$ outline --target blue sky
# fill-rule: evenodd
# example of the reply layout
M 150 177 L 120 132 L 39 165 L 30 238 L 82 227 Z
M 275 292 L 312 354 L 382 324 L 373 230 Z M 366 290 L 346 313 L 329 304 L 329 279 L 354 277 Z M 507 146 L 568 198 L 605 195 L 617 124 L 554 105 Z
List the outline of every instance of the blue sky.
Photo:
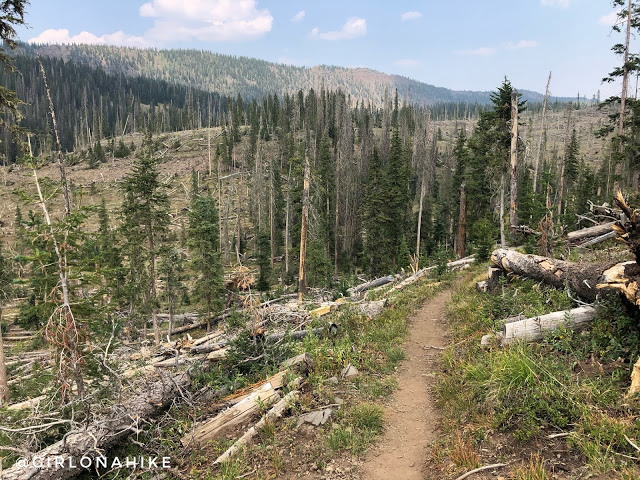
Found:
M 506 75 L 517 88 L 544 91 L 549 71 L 553 71 L 551 89 L 553 96 L 594 95 L 599 88 L 604 96 L 618 93 L 618 86 L 600 85 L 601 78 L 620 62 L 610 50 L 613 44 L 622 40 L 619 34 L 611 33 L 613 7 L 608 0 L 460 0 L 456 2 L 403 0 L 394 1 L 380 0 L 112 0 L 108 2 L 85 0 L 30 0 L 26 18 L 29 28 L 20 28 L 20 40 L 44 43 L 99 43 L 166 48 L 194 48 L 300 65 L 330 64 L 350 67 L 361 66 L 406 76 L 435 85 L 460 90 L 494 90 Z

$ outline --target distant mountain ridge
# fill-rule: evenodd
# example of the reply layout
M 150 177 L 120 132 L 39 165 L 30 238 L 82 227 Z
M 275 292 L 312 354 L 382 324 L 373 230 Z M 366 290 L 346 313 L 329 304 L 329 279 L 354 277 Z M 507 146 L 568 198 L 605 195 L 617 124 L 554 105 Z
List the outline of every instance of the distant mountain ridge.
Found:
M 480 91 L 457 91 L 431 85 L 398 75 L 392 75 L 365 68 L 349 68 L 323 65 L 311 67 L 301 67 L 270 62 L 248 57 L 237 57 L 198 50 L 163 50 L 95 45 L 23 45 L 19 48 L 22 54 L 47 56 L 103 68 L 107 73 L 146 77 L 232 96 L 239 94 L 244 98 L 261 98 L 268 93 L 294 94 L 299 90 L 306 91 L 311 88 L 342 89 L 355 100 L 370 101 L 375 104 L 381 104 L 386 88 L 391 96 L 396 88 L 401 99 L 408 98 L 411 103 L 430 105 L 446 102 L 478 103 L 484 105 L 490 103 L 490 92 Z M 522 89 L 523 98 L 532 102 L 542 102 L 543 94 Z

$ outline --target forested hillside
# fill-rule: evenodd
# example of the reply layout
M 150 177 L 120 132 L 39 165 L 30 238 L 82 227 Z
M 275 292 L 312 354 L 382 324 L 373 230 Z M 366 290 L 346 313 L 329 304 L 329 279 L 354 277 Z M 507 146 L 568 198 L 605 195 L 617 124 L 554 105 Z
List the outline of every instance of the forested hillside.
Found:
M 486 105 L 490 103 L 490 92 L 466 91 L 457 91 L 431 85 L 396 75 L 391 75 L 364 68 L 347 68 L 324 65 L 311 67 L 300 67 L 274 63 L 252 58 L 227 56 L 206 51 L 141 49 L 91 45 L 23 45 L 18 50 L 30 55 L 48 56 L 104 68 L 107 72 L 152 78 L 231 96 L 239 94 L 246 99 L 259 99 L 268 94 L 284 95 L 312 89 L 318 91 L 323 87 L 328 90 L 340 89 L 353 99 L 380 105 L 386 91 L 398 90 L 400 97 L 418 105 L 432 105 L 445 102 L 463 102 L 473 108 L 473 104 Z M 535 92 L 523 90 L 524 98 L 532 102 L 542 102 L 543 95 Z

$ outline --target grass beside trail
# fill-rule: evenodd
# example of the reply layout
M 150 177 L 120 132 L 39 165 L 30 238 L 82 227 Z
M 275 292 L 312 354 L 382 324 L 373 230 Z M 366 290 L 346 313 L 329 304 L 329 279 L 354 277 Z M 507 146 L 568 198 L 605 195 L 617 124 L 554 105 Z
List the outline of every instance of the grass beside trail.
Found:
M 640 478 L 636 459 L 640 454 L 629 442 L 640 442 L 640 399 L 623 397 L 629 384 L 631 367 L 640 354 L 640 321 L 637 309 L 626 310 L 617 296 L 607 297 L 598 304 L 598 318 L 586 331 L 577 332 L 565 327 L 550 333 L 542 342 L 484 349 L 479 346 L 481 336 L 499 328 L 501 319 L 521 314 L 532 316 L 574 307 L 566 293 L 527 279 L 504 279 L 496 293 L 476 293 L 475 282 L 485 270 L 477 266 L 478 278 L 459 286 L 448 308 L 453 342 L 443 357 L 442 372 L 437 385 L 437 398 L 444 417 L 445 440 L 439 445 L 434 461 L 452 477 L 478 466 L 497 461 L 510 462 L 511 478 L 518 480 L 543 480 L 555 478 L 574 478 L 602 474 L 608 479 Z M 567 434 L 551 439 L 547 436 L 557 433 Z

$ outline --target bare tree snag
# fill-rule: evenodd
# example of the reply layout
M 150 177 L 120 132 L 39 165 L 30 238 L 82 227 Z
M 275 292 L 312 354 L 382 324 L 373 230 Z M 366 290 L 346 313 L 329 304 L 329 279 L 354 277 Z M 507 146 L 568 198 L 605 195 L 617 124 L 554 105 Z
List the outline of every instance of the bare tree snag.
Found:
M 299 278 L 298 301 L 302 303 L 303 295 L 307 292 L 306 277 L 306 269 L 305 265 L 306 257 L 306 251 L 308 220 L 310 180 L 310 165 L 308 156 L 305 155 L 304 173 L 303 194 L 302 216 L 301 229 L 300 255 L 299 264 Z
M 426 193 L 426 184 L 424 176 L 421 183 L 421 190 L 419 200 L 419 206 L 417 226 L 416 245 L 416 254 L 419 258 L 420 254 L 421 229 L 423 210 L 424 197 Z
M 459 222 L 459 226 L 457 248 L 457 256 L 460 258 L 464 257 L 465 250 L 466 246 L 466 210 L 467 206 L 466 197 L 466 183 L 463 181 L 460 187 L 460 203 Z
M 561 167 L 560 176 L 560 182 L 558 188 L 558 206 L 557 211 L 559 219 L 563 212 L 563 208 L 565 185 L 565 179 L 566 159 L 568 152 L 569 142 L 570 144 L 572 114 L 573 108 L 572 102 L 567 103 L 567 118 L 564 143 L 564 154 Z
M 550 93 L 549 89 L 550 87 L 551 76 L 552 72 L 550 71 L 546 88 L 546 90 L 543 102 L 541 120 L 541 125 L 540 127 L 541 131 L 534 163 L 533 192 L 537 192 L 537 185 L 539 168 L 540 158 L 541 149 L 545 132 L 545 121 L 546 111 L 549 99 Z
M 515 229 L 518 225 L 517 214 L 518 186 L 518 164 L 517 153 L 518 131 L 518 94 L 516 90 L 513 90 L 511 97 L 511 137 L 510 160 L 510 218 L 511 236 L 515 237 Z
M 633 9 L 632 0 L 628 0 L 628 4 L 626 18 L 626 31 L 624 55 L 622 89 L 620 99 L 620 109 L 618 129 L 619 144 L 619 148 L 622 153 L 623 146 L 621 137 L 624 135 L 624 126 L 626 107 L 626 102 L 628 86 L 629 68 L 630 33 L 631 31 L 632 17 Z M 620 185 L 620 180 L 622 173 L 622 163 L 617 160 L 615 168 L 614 192 L 619 191 Z

